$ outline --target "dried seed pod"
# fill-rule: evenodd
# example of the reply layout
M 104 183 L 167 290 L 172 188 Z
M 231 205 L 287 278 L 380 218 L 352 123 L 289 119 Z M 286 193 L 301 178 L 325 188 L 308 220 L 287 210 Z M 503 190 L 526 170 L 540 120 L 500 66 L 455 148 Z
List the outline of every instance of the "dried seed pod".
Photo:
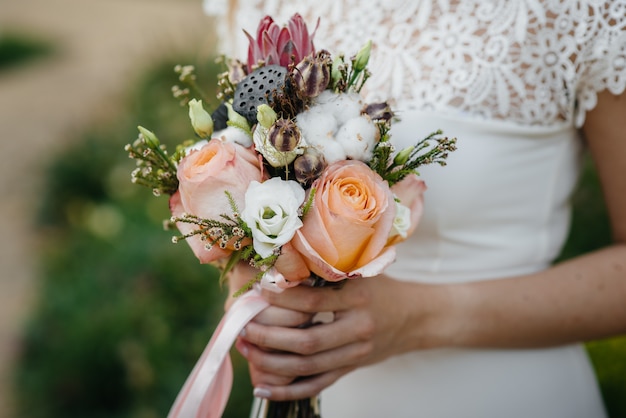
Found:
M 313 181 L 319 177 L 327 165 L 323 154 L 314 148 L 308 148 L 304 154 L 296 158 L 294 162 L 294 169 L 296 180 L 306 186 L 310 185 Z
M 275 149 L 281 152 L 289 152 L 295 150 L 300 142 L 301 137 L 301 133 L 295 122 L 290 119 L 278 119 L 270 128 L 268 131 L 268 139 L 269 141 Z
M 388 122 L 393 118 L 394 114 L 391 108 L 387 102 L 382 102 L 380 103 L 375 103 L 369 104 L 363 108 L 362 113 L 367 114 L 372 121 L 380 120 Z
M 299 63 L 296 66 L 292 72 L 292 79 L 295 86 L 304 96 L 312 98 L 317 96 L 327 88 L 330 81 L 330 70 L 331 63 L 329 54 L 325 51 L 321 51 L 315 56 L 311 55 L 306 57 Z

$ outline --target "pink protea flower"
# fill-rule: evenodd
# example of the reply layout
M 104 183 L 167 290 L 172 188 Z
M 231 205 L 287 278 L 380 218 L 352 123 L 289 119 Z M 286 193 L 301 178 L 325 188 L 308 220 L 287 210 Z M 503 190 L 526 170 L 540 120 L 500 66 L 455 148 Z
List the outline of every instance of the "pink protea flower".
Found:
M 271 16 L 266 16 L 261 20 L 257 29 L 256 39 L 252 37 L 249 33 L 244 31 L 249 41 L 248 56 L 248 71 L 252 72 L 252 67 L 260 61 L 264 61 L 265 65 L 278 65 L 286 67 L 290 64 L 293 56 L 296 64 L 300 62 L 303 58 L 315 52 L 313 38 L 319 24 L 319 18 L 315 29 L 312 34 L 309 34 L 306 24 L 300 14 L 296 13 L 291 17 L 286 25 L 281 27 L 275 23 Z

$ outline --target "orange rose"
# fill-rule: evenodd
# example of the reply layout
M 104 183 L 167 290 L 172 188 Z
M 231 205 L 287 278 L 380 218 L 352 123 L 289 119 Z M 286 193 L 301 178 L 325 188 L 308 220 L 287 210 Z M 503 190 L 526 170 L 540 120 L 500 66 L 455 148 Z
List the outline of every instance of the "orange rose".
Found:
M 229 191 L 239 209 L 243 209 L 245 191 L 252 180 L 262 181 L 263 177 L 259 162 L 254 151 L 234 143 L 227 143 L 217 139 L 212 139 L 200 149 L 192 151 L 180 161 L 177 172 L 179 183 L 179 190 L 170 198 L 170 208 L 173 215 L 178 216 L 186 213 L 207 219 L 221 220 L 220 215 L 225 214 L 229 215 L 233 212 L 225 192 Z M 228 256 L 233 248 L 220 249 L 216 244 L 209 251 L 205 247 L 205 243 L 198 236 L 187 239 L 194 253 L 201 263 L 208 263 Z M 179 221 L 176 225 L 183 234 L 193 231 L 197 226 Z
M 381 273 L 395 258 L 395 248 L 387 245 L 392 228 L 396 211 L 394 197 L 387 183 L 364 163 L 354 160 L 347 160 L 331 164 L 311 187 L 316 189 L 313 204 L 304 219 L 304 225 L 296 234 L 293 241 L 294 247 L 302 254 L 309 269 L 326 280 L 337 281 L 348 277 L 373 276 Z

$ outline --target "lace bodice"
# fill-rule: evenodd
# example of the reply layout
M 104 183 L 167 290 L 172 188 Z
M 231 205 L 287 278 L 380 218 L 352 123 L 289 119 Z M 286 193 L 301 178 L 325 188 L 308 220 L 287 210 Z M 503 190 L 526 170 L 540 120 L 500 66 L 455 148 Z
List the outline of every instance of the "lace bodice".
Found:
M 253 34 L 259 19 L 268 13 L 278 22 L 285 22 L 295 11 L 304 16 L 311 31 L 318 17 L 322 19 L 315 38 L 316 48 L 353 55 L 368 38 L 374 42 L 370 68 L 373 74 L 366 84 L 368 100 L 393 100 L 398 110 L 426 110 L 508 121 L 523 125 L 549 126 L 555 124 L 582 125 L 586 112 L 595 106 L 597 92 L 607 89 L 616 94 L 623 92 L 626 86 L 626 6 L 625 0 L 464 0 L 375 0 L 364 2 L 357 0 L 324 0 L 308 1 L 286 0 L 238 0 L 233 11 L 228 12 L 228 0 L 205 0 L 205 10 L 210 14 L 223 16 L 216 20 L 218 34 L 223 35 L 222 51 L 228 55 L 244 58 L 247 45 L 242 28 Z
M 415 234 L 397 247 L 397 259 L 385 273 L 398 280 L 441 283 L 518 277 L 546 269 L 559 253 L 570 225 L 569 200 L 577 180 L 582 142 L 576 128 L 583 124 L 586 111 L 595 107 L 597 92 L 607 89 L 618 95 L 626 88 L 626 0 L 264 0 L 204 0 L 207 13 L 220 16 L 215 21 L 217 34 L 222 34 L 222 53 L 244 59 L 248 45 L 241 28 L 253 34 L 260 19 L 267 13 L 283 23 L 296 11 L 303 15 L 312 31 L 318 17 L 322 18 L 315 39 L 316 48 L 353 55 L 368 38 L 374 42 L 370 66 L 373 76 L 367 82 L 369 100 L 392 100 L 402 119 L 392 127 L 392 140 L 401 149 L 437 128 L 458 139 L 458 150 L 451 154 L 446 167 L 431 165 L 420 167 L 420 176 L 428 186 L 424 201 L 424 214 Z M 481 418 L 506 417 L 605 417 L 590 365 L 581 346 L 530 350 L 429 350 L 408 353 L 346 375 L 322 394 L 323 417 L 382 416 L 406 417 L 423 416 Z M 228 14 L 228 3 L 238 5 Z

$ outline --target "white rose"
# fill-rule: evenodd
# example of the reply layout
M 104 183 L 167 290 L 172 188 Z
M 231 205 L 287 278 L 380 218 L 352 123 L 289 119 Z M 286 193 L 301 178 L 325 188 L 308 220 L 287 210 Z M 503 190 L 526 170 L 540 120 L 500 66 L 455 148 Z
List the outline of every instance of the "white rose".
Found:
M 305 198 L 305 191 L 296 181 L 285 181 L 276 177 L 261 183 L 255 181 L 251 182 L 245 194 L 245 207 L 241 214 L 241 218 L 252 231 L 254 249 L 261 257 L 266 258 L 273 254 L 274 250 L 290 241 L 298 229 L 302 226 L 302 222 L 298 215 L 299 209 Z
M 406 239 L 408 231 L 411 225 L 411 211 L 409 207 L 403 205 L 396 200 L 396 212 L 392 227 L 393 227 L 389 237 L 391 237 L 399 234 L 402 238 Z

